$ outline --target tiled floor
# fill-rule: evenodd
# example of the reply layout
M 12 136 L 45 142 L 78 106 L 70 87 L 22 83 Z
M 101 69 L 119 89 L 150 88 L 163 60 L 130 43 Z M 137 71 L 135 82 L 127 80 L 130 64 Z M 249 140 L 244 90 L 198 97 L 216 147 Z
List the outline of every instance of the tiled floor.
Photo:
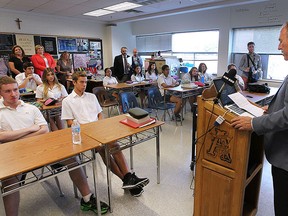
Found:
M 193 174 L 190 169 L 191 155 L 191 129 L 192 114 L 187 112 L 182 126 L 175 126 L 175 122 L 167 121 L 163 128 L 160 139 L 161 145 L 161 183 L 157 185 L 156 174 L 155 140 L 134 147 L 134 169 L 139 177 L 144 176 L 150 178 L 150 183 L 144 188 L 145 190 L 141 197 L 136 198 L 121 189 L 122 182 L 117 177 L 113 175 L 112 180 L 114 211 L 107 215 L 128 216 L 142 215 L 153 216 L 191 216 L 193 213 Z M 66 197 L 59 197 L 58 191 L 54 179 L 30 187 L 21 191 L 20 216 L 43 215 L 59 216 L 74 215 L 95 215 L 91 212 L 81 212 L 78 199 L 74 198 L 72 184 L 68 174 L 63 174 L 59 178 Z M 262 184 L 258 216 L 273 216 L 272 198 L 270 174 L 270 168 L 266 165 L 263 175 L 265 178 Z M 101 200 L 107 201 L 106 178 L 106 170 L 100 157 L 101 156 L 97 156 L 97 164 L 98 182 Z M 87 169 L 89 183 L 92 188 L 93 184 L 91 166 L 90 164 Z M 129 150 L 123 151 L 129 161 Z

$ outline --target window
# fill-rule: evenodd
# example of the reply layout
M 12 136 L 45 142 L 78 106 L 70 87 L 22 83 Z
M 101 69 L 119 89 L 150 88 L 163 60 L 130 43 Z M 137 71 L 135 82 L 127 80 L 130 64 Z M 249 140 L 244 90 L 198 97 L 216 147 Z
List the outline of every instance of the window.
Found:
M 173 57 L 177 59 L 183 59 L 183 65 L 188 67 L 188 69 L 194 66 L 198 67 L 201 62 L 205 62 L 208 69 L 208 73 L 217 73 L 218 57 L 219 31 L 203 31 L 197 32 L 177 33 L 161 35 L 147 36 L 138 36 L 136 39 L 136 45 L 138 50 L 142 57 L 145 56 L 150 57 L 153 52 L 160 50 L 163 57 L 169 59 L 169 57 Z M 152 36 L 153 40 L 150 40 Z M 166 40 L 165 42 L 161 40 Z M 149 43 L 146 42 L 149 41 Z
M 233 32 L 233 37 L 232 58 L 233 62 L 238 66 L 241 58 L 243 54 L 247 53 L 247 43 L 252 40 L 255 44 L 255 52 L 260 54 L 262 62 L 263 79 L 274 80 L 283 80 L 288 74 L 288 69 L 286 72 L 284 68 L 288 68 L 288 62 L 285 61 L 281 53 L 278 49 L 278 43 L 279 33 L 282 26 L 273 26 L 269 27 L 248 28 L 234 29 Z

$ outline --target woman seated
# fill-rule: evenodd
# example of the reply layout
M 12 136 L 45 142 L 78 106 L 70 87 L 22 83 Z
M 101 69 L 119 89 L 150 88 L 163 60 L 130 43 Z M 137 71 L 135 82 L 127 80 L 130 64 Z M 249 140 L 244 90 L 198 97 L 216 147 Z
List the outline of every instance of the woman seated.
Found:
M 42 102 L 46 101 L 47 99 L 52 98 L 58 101 L 59 102 L 68 95 L 67 91 L 63 85 L 59 83 L 54 71 L 52 68 L 45 68 L 42 76 L 42 80 L 43 84 L 39 85 L 36 90 L 36 95 L 37 101 Z M 60 116 L 60 112 L 59 115 L 53 116 L 55 117 L 50 117 L 49 121 L 50 125 L 51 131 L 59 130 L 64 128 Z
M 189 83 L 197 81 L 199 81 L 200 78 L 197 70 L 197 67 L 192 67 L 189 72 L 185 74 L 182 78 L 182 83 Z M 191 109 L 192 112 L 193 103 L 196 101 L 197 96 L 191 96 L 190 98 L 189 96 L 189 101 Z
M 131 77 L 131 81 L 136 82 L 140 82 L 144 81 L 145 78 L 144 77 L 142 74 L 141 68 L 140 66 L 136 66 L 134 69 L 133 73 Z M 141 103 L 141 107 L 143 108 L 144 106 L 145 92 L 143 87 L 139 87 L 141 88 L 137 88 L 137 93 L 139 94 Z
M 197 71 L 197 67 L 192 67 L 188 73 L 184 74 L 184 76 L 182 78 L 182 83 L 189 83 L 197 81 L 199 81 L 200 77 L 199 79 L 199 75 Z
M 158 75 L 158 71 L 156 65 L 156 63 L 154 62 L 150 62 L 150 63 L 147 70 L 146 75 L 145 73 L 146 77 L 145 75 L 146 80 L 152 80 L 153 82 L 157 81 Z
M 204 79 L 204 83 L 208 83 L 212 81 L 213 78 L 212 75 L 207 72 L 207 68 L 208 69 L 206 64 L 204 63 L 200 63 L 198 69 L 198 70 L 200 77 L 203 77 Z

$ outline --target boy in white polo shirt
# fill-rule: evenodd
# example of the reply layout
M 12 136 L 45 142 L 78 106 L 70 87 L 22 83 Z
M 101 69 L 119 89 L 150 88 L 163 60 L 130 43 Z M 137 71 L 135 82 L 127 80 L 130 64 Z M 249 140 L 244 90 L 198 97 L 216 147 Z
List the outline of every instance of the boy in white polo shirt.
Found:
M 81 124 L 97 121 L 103 119 L 102 109 L 95 95 L 94 94 L 85 92 L 87 84 L 87 76 L 85 72 L 73 72 L 72 78 L 74 86 L 74 90 L 67 97 L 63 99 L 62 104 L 62 120 L 66 120 L 69 127 L 71 126 L 74 119 L 76 119 Z M 149 183 L 149 178 L 138 178 L 134 173 L 130 173 L 124 156 L 122 152 L 118 151 L 111 156 L 110 160 L 111 168 L 112 172 L 120 178 L 123 182 L 122 189 L 129 189 L 131 195 L 135 196 L 139 196 L 144 192 L 143 187 Z M 105 155 L 104 148 L 100 147 L 97 150 L 100 154 L 104 162 L 106 161 Z M 110 143 L 109 146 L 112 147 L 119 146 L 116 142 L 114 143 Z
M 4 144 L 4 143 L 24 138 L 46 133 L 48 132 L 48 127 L 46 122 L 43 116 L 37 107 L 29 104 L 24 103 L 23 101 L 19 100 L 19 91 L 17 82 L 13 78 L 6 76 L 0 78 L 0 95 L 2 96 L 2 100 L 0 100 L 0 143 Z M 20 195 L 19 191 L 8 195 L 3 198 L 6 214 L 7 215 L 18 215 L 19 204 L 20 200 Z M 17 182 L 20 181 L 15 177 L 3 182 L 2 188 L 13 183 L 15 184 L 11 189 L 18 188 Z
M 41 134 L 48 133 L 48 128 L 47 123 L 44 118 L 39 109 L 35 106 L 25 103 L 19 99 L 19 91 L 17 82 L 11 77 L 6 76 L 1 78 L 0 79 L 0 94 L 3 98 L 3 101 L 0 101 L 0 143 L 4 143 L 8 145 L 10 141 L 12 141 Z M 86 176 L 81 167 L 69 172 L 70 177 L 81 193 L 83 197 L 81 201 L 81 209 L 86 211 L 91 210 L 97 212 L 95 199 L 93 195 L 91 194 L 89 186 L 87 182 Z M 17 191 L 3 198 L 6 214 L 7 215 L 18 215 L 19 204 L 20 200 L 20 193 Z M 11 189 L 17 188 L 19 180 L 16 178 L 10 178 L 3 181 L 3 187 L 14 184 Z M 101 212 L 102 214 L 107 212 L 109 207 L 106 203 L 101 202 Z M 71 158 L 71 160 L 75 160 L 75 158 Z
M 24 73 L 21 73 L 16 76 L 15 79 L 17 82 L 20 88 L 33 89 L 31 90 L 35 91 L 38 85 L 42 84 L 42 80 L 41 80 L 40 76 L 34 73 L 34 67 L 32 63 L 28 62 L 27 62 L 23 64 L 23 67 Z

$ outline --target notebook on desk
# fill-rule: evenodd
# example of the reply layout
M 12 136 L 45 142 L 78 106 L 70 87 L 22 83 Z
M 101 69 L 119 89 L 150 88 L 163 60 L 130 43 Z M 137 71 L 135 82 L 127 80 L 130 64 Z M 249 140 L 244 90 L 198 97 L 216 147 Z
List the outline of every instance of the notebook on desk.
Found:
M 231 112 L 237 115 L 242 116 L 248 116 L 253 117 L 253 115 L 245 110 L 241 108 L 236 104 L 233 101 L 228 95 L 236 93 L 237 91 L 235 87 L 235 85 L 231 86 L 227 84 L 226 84 L 223 89 L 219 99 L 219 102 L 220 104 Z M 221 78 L 217 78 L 213 80 L 214 85 L 218 94 L 224 84 L 224 82 Z

